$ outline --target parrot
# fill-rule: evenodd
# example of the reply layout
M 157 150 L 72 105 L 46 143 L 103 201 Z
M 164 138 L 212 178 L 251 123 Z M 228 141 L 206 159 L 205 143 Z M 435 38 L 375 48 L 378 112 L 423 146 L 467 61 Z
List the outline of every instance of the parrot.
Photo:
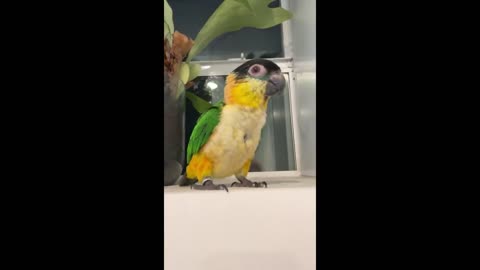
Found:
M 246 178 L 256 151 L 260 141 L 262 129 L 266 122 L 266 111 L 270 97 L 283 91 L 286 83 L 280 67 L 268 59 L 253 59 L 244 63 L 227 75 L 224 91 L 224 100 L 214 104 L 200 116 L 192 132 L 188 142 L 187 155 L 186 179 L 193 180 L 191 188 L 202 190 L 228 190 L 226 185 L 217 185 L 213 183 L 213 178 L 225 178 L 233 175 L 239 182 L 232 183 L 230 187 L 268 187 L 266 182 L 253 182 Z

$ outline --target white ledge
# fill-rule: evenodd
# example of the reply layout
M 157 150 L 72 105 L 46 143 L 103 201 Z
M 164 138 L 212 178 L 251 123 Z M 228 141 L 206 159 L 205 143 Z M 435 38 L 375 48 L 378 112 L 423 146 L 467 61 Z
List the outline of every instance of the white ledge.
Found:
M 279 189 L 292 188 L 310 188 L 315 189 L 316 183 L 316 178 L 314 177 L 301 176 L 295 177 L 267 177 L 253 176 L 247 178 L 253 181 L 261 182 L 264 181 L 268 184 L 268 188 L 250 188 L 234 187 L 230 188 L 231 184 L 236 181 L 235 178 L 231 177 L 222 179 L 215 179 L 212 181 L 216 184 L 224 184 L 228 186 L 230 193 L 235 192 L 269 192 L 273 190 Z M 193 195 L 200 193 L 198 190 L 193 190 L 189 187 L 171 186 L 165 186 L 164 191 L 165 197 L 172 193 L 190 193 Z M 206 191 L 210 195 L 219 192 L 216 190 L 214 191 Z M 223 194 L 225 191 L 219 193 Z
M 269 188 L 229 188 L 229 192 L 222 190 L 214 191 L 192 190 L 188 187 L 169 186 L 164 188 L 165 200 L 165 269 L 170 270 L 238 270 L 242 269 L 257 270 L 273 269 L 277 270 L 308 269 L 315 269 L 315 238 L 316 234 L 315 211 L 315 177 L 281 177 L 277 178 L 251 177 L 252 181 L 266 181 Z M 213 180 L 218 184 L 231 184 L 233 179 Z

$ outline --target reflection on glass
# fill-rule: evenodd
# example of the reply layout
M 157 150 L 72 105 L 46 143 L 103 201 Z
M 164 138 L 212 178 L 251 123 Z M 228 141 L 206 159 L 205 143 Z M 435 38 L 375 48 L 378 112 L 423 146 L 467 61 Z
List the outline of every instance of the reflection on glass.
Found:
M 296 170 L 294 149 L 290 109 L 289 88 L 287 82 L 287 87 L 281 95 L 274 96 L 270 99 L 267 111 L 267 120 L 262 132 L 262 137 L 250 169 L 251 172 L 260 171 L 283 171 Z M 224 99 L 224 89 L 226 76 L 203 76 L 195 79 L 193 88 L 187 89 L 211 103 L 215 103 Z M 188 139 L 200 115 L 193 107 L 189 100 L 187 100 L 186 111 L 186 143 L 188 143 Z M 289 82 L 288 74 L 284 74 L 286 80 Z

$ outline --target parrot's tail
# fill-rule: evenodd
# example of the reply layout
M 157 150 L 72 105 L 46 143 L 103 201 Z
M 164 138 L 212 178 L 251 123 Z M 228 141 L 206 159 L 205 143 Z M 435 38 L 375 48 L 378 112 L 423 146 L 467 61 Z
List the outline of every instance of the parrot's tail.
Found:
M 180 175 L 180 177 L 176 180 L 175 185 L 184 186 L 188 186 L 192 185 L 197 182 L 197 180 L 188 178 L 184 175 Z

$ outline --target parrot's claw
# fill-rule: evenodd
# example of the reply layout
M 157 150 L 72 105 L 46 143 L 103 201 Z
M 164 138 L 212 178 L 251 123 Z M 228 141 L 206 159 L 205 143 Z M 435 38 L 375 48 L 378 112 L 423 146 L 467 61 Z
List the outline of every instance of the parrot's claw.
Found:
M 249 180 L 244 177 L 237 177 L 237 179 L 241 182 L 235 182 L 231 184 L 231 187 L 263 187 L 267 188 L 268 186 L 266 182 L 265 181 L 261 182 L 254 182 Z
M 212 180 L 205 180 L 202 185 L 198 185 L 198 184 L 191 185 L 191 189 L 204 190 L 224 190 L 228 192 L 228 189 L 226 185 L 222 184 L 218 185 L 214 184 Z

